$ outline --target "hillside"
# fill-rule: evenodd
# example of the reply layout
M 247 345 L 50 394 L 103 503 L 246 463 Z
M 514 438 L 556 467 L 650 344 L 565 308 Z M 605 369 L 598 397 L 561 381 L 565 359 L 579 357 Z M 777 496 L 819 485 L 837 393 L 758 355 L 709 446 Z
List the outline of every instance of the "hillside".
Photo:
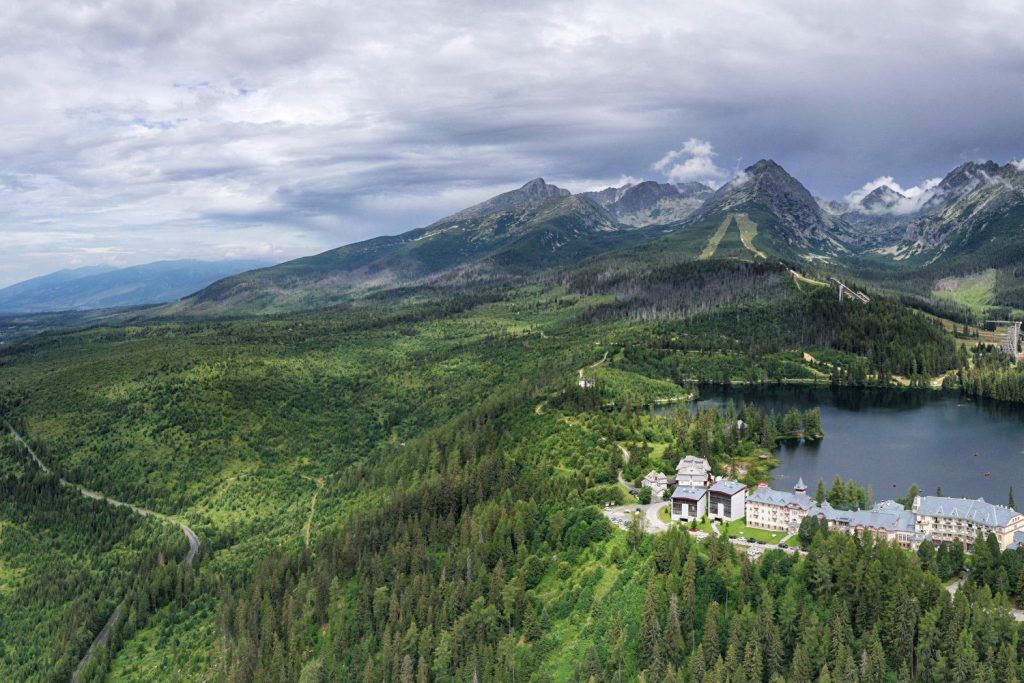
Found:
M 326 305 L 379 289 L 461 280 L 498 281 L 560 266 L 570 265 L 590 256 L 647 239 L 651 231 L 618 222 L 613 214 L 586 195 L 573 195 L 536 178 L 518 190 L 504 194 L 424 227 L 392 237 L 380 237 L 227 279 L 206 288 L 172 309 L 174 313 L 260 312 Z
M 193 260 L 160 261 L 126 268 L 92 267 L 60 271 L 28 280 L 0 289 L 0 315 L 65 311 L 77 311 L 164 303 L 176 300 L 225 277 L 247 270 L 268 266 L 269 262 L 254 260 L 202 261 Z
M 887 194 L 885 201 L 877 201 L 872 208 L 856 207 L 841 214 L 843 219 L 872 234 L 873 242 L 838 265 L 859 276 L 924 294 L 940 289 L 948 292 L 958 278 L 974 282 L 980 274 L 993 269 L 995 276 L 981 300 L 974 292 L 972 302 L 983 300 L 988 304 L 1024 308 L 1024 282 L 1021 278 L 1024 265 L 1024 247 L 1020 238 L 1024 231 L 1024 173 L 1018 163 L 997 164 L 990 161 L 965 163 L 948 173 L 939 183 L 911 201 Z M 880 195 L 877 189 L 863 201 Z
M 776 655 L 750 657 L 790 677 L 808 646 L 791 623 L 815 623 L 820 612 L 857 625 L 839 649 L 838 668 L 867 657 L 880 672 L 889 651 L 880 645 L 863 598 L 807 583 L 819 561 L 776 550 L 752 562 L 725 541 L 698 542 L 681 527 L 657 536 L 616 529 L 599 510 L 604 503 L 630 501 L 616 482 L 624 448 L 630 449 L 629 477 L 684 452 L 706 453 L 718 469 L 775 441 L 772 430 L 781 419 L 743 408 L 756 437 L 736 439 L 737 415 L 703 409 L 658 417 L 648 409 L 651 400 L 688 396 L 697 382 L 885 383 L 889 374 L 945 373 L 961 362 L 954 341 L 939 325 L 879 296 L 868 305 L 838 299 L 826 288 L 798 284 L 777 262 L 711 258 L 652 267 L 627 258 L 572 267 L 556 281 L 485 292 L 471 286 L 413 298 L 246 319 L 113 325 L 37 336 L 0 351 L 0 416 L 19 428 L 60 476 L 185 521 L 204 541 L 194 567 L 182 567 L 179 547 L 128 589 L 120 574 L 102 591 L 90 570 L 115 561 L 102 546 L 64 560 L 62 592 L 97 594 L 69 650 L 78 653 L 127 589 L 132 615 L 119 625 L 111 654 L 97 662 L 93 680 L 153 680 L 172 670 L 183 680 L 360 680 L 368 669 L 383 681 L 399 671 L 441 680 L 508 680 L 512 663 L 494 653 L 510 651 L 519 678 L 638 680 L 665 669 L 698 671 L 711 644 L 777 630 Z M 812 556 L 879 565 L 876 573 L 918 588 L 921 600 L 946 596 L 938 576 L 895 547 L 872 559 L 870 546 L 837 535 L 812 547 Z M 4 644 L 19 657 L 0 658 L 1 679 L 63 637 L 51 627 L 37 639 L 15 635 Z M 646 650 L 677 595 L 683 637 L 661 660 Z M 50 555 L 44 552 L 0 566 L 0 590 L 45 567 Z M 4 519 L 1 549 L 44 524 Z M 82 506 L 64 527 L 90 533 L 90 509 Z M 822 359 L 842 360 L 843 373 L 803 357 L 808 344 Z M 17 623 L 29 623 L 45 603 L 20 603 Z M 578 386 L 579 369 L 590 367 L 598 384 L 591 392 Z M 754 621 L 762 625 L 744 629 L 713 626 L 715 620 Z M 44 671 L 64 673 L 76 663 L 70 654 Z M 886 644 L 900 629 L 879 625 Z M 8 458 L 27 462 L 8 439 Z

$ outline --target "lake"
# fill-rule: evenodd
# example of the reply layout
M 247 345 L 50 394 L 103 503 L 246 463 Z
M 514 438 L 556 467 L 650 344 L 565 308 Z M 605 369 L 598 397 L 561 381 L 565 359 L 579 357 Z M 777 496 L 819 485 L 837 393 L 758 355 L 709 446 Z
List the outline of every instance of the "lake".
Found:
M 745 402 L 782 414 L 794 407 L 803 410 L 819 406 L 826 438 L 817 443 L 783 443 L 779 450 L 782 464 L 773 471 L 775 489 L 788 489 L 802 476 L 812 494 L 819 478 L 829 485 L 837 474 L 874 487 L 876 501 L 904 495 L 911 484 L 916 482 L 925 494 L 933 495 L 940 485 L 944 495 L 977 498 L 1005 505 L 1012 484 L 1019 509 L 1024 501 L 1024 406 L 962 396 L 948 392 L 851 388 L 820 388 L 787 385 L 766 387 L 701 387 L 699 405 L 723 405 L 726 401 Z

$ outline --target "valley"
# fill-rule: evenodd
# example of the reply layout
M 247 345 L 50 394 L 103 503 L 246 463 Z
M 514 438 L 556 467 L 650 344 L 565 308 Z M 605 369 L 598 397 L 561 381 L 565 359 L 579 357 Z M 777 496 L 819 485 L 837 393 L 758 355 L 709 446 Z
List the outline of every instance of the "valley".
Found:
M 149 515 L 139 518 L 167 551 L 118 563 L 119 581 L 97 587 L 82 573 L 69 585 L 99 595 L 80 634 L 38 680 L 67 675 L 100 635 L 81 681 L 145 681 L 170 670 L 178 680 L 394 680 L 408 673 L 429 681 L 533 679 L 609 679 L 722 670 L 718 654 L 754 646 L 714 622 L 723 618 L 777 632 L 777 646 L 809 653 L 816 629 L 797 635 L 791 619 L 818 620 L 835 605 L 852 632 L 836 652 L 837 673 L 853 656 L 899 670 L 907 651 L 893 644 L 899 624 L 869 616 L 868 601 L 890 604 L 911 585 L 929 619 L 955 619 L 964 604 L 946 599 L 938 576 L 907 554 L 823 534 L 801 554 L 765 552 L 755 566 L 724 539 L 695 540 L 651 511 L 657 538 L 612 526 L 599 507 L 635 501 L 623 485 L 692 452 L 747 484 L 791 476 L 794 461 L 824 478 L 830 472 L 882 486 L 876 476 L 904 483 L 882 466 L 849 469 L 841 454 L 852 451 L 827 398 L 810 398 L 800 410 L 822 406 L 826 435 L 817 470 L 811 468 L 785 407 L 759 410 L 759 391 L 876 392 L 945 387 L 953 395 L 1024 403 L 1024 376 L 1007 354 L 988 346 L 1002 334 L 976 327 L 999 301 L 1000 275 L 943 275 L 942 285 L 863 276 L 841 219 L 825 212 L 781 167 L 766 161 L 753 166 L 743 187 L 673 189 L 647 185 L 598 196 L 577 196 L 539 180 L 406 236 L 383 238 L 222 280 L 174 304 L 98 312 L 85 317 L 23 317 L 25 335 L 0 350 L 0 412 L 53 470 L 48 487 L 70 480 L 170 520 L 188 520 L 189 541 Z M 835 552 L 854 563 L 883 561 L 901 591 L 848 597 L 837 583 L 807 583 Z M 1018 551 L 1008 550 L 991 559 L 1008 577 L 984 570 L 961 591 L 1000 619 L 1002 601 L 1022 599 Z M 29 567 L 8 549 L 0 557 L 0 598 Z M 692 638 L 690 644 L 663 645 L 650 624 L 655 617 Z M 747 404 L 689 402 L 694 395 L 749 391 Z M 84 498 L 74 523 L 90 524 L 109 507 Z M 898 453 L 898 430 L 880 432 L 871 452 Z M 23 659 L 0 652 L 0 678 L 23 673 Z M 990 466 L 1002 487 L 1018 469 L 1009 453 L 1003 466 Z M 85 567 L 114 562 L 99 549 L 76 560 Z M 767 601 L 791 605 L 770 619 L 754 612 Z M 840 298 L 832 277 L 871 296 Z M 922 484 L 942 474 L 943 452 L 931 474 L 918 462 Z M 771 665 L 784 676 L 798 665 L 783 657 Z M 17 534 L 5 523 L 1 551 Z M 647 225 L 657 211 L 674 222 Z M 682 596 L 674 618 L 669 593 Z M 928 296 L 938 286 L 951 300 Z

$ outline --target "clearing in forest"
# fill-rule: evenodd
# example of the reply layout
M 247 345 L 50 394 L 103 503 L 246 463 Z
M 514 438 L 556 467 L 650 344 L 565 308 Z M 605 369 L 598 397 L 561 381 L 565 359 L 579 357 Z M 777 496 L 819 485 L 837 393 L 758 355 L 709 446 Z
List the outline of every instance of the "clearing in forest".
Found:
M 733 214 L 728 214 L 712 236 L 708 244 L 702 252 L 699 258 L 701 260 L 706 260 L 713 257 L 720 243 L 734 220 Z
M 753 245 L 753 241 L 757 234 L 757 224 L 744 213 L 729 213 L 718 227 L 701 253 L 699 259 L 706 260 L 714 257 L 720 245 L 733 227 L 738 230 L 740 241 L 745 249 L 758 257 L 766 259 L 766 255 Z M 742 252 L 729 254 L 738 257 Z
M 951 301 L 970 308 L 976 312 L 983 313 L 986 308 L 992 304 L 996 282 L 996 271 L 993 267 L 982 272 L 967 276 L 942 278 L 936 284 L 932 294 L 937 298 Z
M 767 258 L 765 254 L 753 246 L 753 241 L 757 234 L 757 224 L 748 218 L 748 214 L 735 214 L 734 218 L 739 229 L 742 243 L 745 248 L 763 259 Z

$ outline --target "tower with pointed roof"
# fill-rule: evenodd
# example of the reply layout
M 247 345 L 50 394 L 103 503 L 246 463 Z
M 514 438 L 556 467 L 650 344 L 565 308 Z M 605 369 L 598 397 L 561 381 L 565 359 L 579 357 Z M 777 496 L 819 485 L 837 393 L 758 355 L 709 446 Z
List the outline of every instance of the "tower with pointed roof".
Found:
M 792 490 L 796 493 L 806 493 L 807 488 L 803 481 L 801 476 Z

